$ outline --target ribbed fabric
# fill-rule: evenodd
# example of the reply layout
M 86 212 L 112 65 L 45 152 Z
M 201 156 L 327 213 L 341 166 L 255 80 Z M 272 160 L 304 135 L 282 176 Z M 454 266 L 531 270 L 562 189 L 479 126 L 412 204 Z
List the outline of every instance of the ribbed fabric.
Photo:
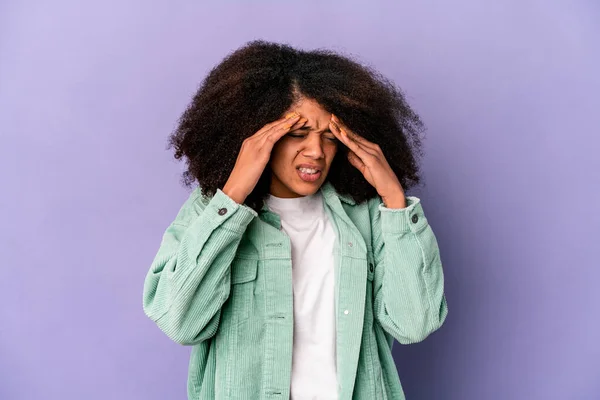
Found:
M 164 234 L 160 246 L 144 282 L 143 307 L 145 312 L 169 338 L 178 343 L 193 346 L 189 364 L 188 399 L 289 399 L 293 340 L 293 299 L 290 239 L 280 230 L 281 222 L 276 214 L 264 209 L 258 213 L 246 206 L 237 204 L 220 190 L 210 199 L 203 197 L 198 187 L 190 196 Z M 321 189 L 328 214 L 336 230 L 336 335 L 337 369 L 340 399 L 405 399 L 391 352 L 393 340 L 406 344 L 422 341 L 444 323 L 448 312 L 444 291 L 444 278 L 438 244 L 417 197 L 408 196 L 406 209 L 388 209 L 378 197 L 358 205 L 348 196 L 339 195 L 327 181 Z

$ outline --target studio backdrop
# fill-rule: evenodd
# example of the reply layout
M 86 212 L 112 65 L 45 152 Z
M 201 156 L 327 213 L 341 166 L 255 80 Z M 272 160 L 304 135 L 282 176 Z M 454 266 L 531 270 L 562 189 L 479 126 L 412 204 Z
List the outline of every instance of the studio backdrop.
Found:
M 273 1 L 10 1 L 0 4 L 0 400 L 56 399 L 131 400 L 185 399 L 189 348 L 172 343 L 142 312 L 142 283 L 166 229 L 190 191 L 179 183 L 185 166 L 174 161 L 166 139 L 206 73 L 231 51 L 253 39 L 276 41 L 307 49 L 330 48 L 373 66 L 400 86 L 427 126 L 422 163 L 424 183 L 407 194 L 419 196 L 439 243 L 444 270 L 449 314 L 444 326 L 418 345 L 394 345 L 394 357 L 408 400 L 591 400 L 600 398 L 599 240 L 600 102 L 600 7 L 597 1 L 377 1 L 362 2 L 330 1 L 277 2 Z

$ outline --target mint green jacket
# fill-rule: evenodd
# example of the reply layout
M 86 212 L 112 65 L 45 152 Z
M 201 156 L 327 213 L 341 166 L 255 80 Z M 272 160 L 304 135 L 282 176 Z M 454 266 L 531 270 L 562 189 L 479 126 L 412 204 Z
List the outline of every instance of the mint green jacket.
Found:
M 220 190 L 208 199 L 196 188 L 166 231 L 144 283 L 143 306 L 145 313 L 172 340 L 183 345 L 192 345 L 187 385 L 189 399 L 286 399 L 290 399 L 293 333 L 293 303 L 291 249 L 290 239 L 281 229 L 280 217 L 264 206 L 259 214 L 245 205 L 238 204 Z M 336 350 L 339 400 L 405 399 L 391 351 L 394 339 L 403 344 L 420 342 L 442 325 L 448 312 L 444 291 L 444 280 L 438 244 L 417 197 L 407 196 L 407 207 L 403 209 L 387 209 L 379 197 L 357 205 L 350 197 L 339 195 L 328 181 L 321 188 L 327 213 L 333 222 L 337 238 L 335 249 L 336 320 L 337 340 Z

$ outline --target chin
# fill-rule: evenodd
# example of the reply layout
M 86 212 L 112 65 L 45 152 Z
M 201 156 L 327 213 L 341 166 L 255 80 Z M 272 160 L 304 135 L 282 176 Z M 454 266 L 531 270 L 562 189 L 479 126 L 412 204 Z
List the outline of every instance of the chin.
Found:
M 293 191 L 302 196 L 306 196 L 314 194 L 318 191 L 321 185 L 312 185 L 311 187 L 305 188 L 295 188 L 295 190 Z
M 291 192 L 295 193 L 299 196 L 308 196 L 316 193 L 321 187 L 323 182 L 320 180 L 313 183 L 309 183 L 301 181 L 299 182 L 294 181 L 289 183 L 287 187 Z
M 294 182 L 290 187 L 293 191 L 301 195 L 310 195 L 316 193 L 320 188 L 324 182 L 324 179 L 320 179 L 317 181 L 309 183 L 301 181 L 299 182 Z

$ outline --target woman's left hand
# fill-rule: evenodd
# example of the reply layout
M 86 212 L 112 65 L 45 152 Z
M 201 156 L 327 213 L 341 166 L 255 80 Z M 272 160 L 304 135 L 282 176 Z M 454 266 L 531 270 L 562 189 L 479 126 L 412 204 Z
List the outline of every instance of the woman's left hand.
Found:
M 352 131 L 333 114 L 329 125 L 332 132 L 338 139 L 349 148 L 348 155 L 349 162 L 359 170 L 370 184 L 375 188 L 387 207 L 392 208 L 405 208 L 406 206 L 404 191 L 396 175 L 391 168 L 379 146 L 365 139 Z

